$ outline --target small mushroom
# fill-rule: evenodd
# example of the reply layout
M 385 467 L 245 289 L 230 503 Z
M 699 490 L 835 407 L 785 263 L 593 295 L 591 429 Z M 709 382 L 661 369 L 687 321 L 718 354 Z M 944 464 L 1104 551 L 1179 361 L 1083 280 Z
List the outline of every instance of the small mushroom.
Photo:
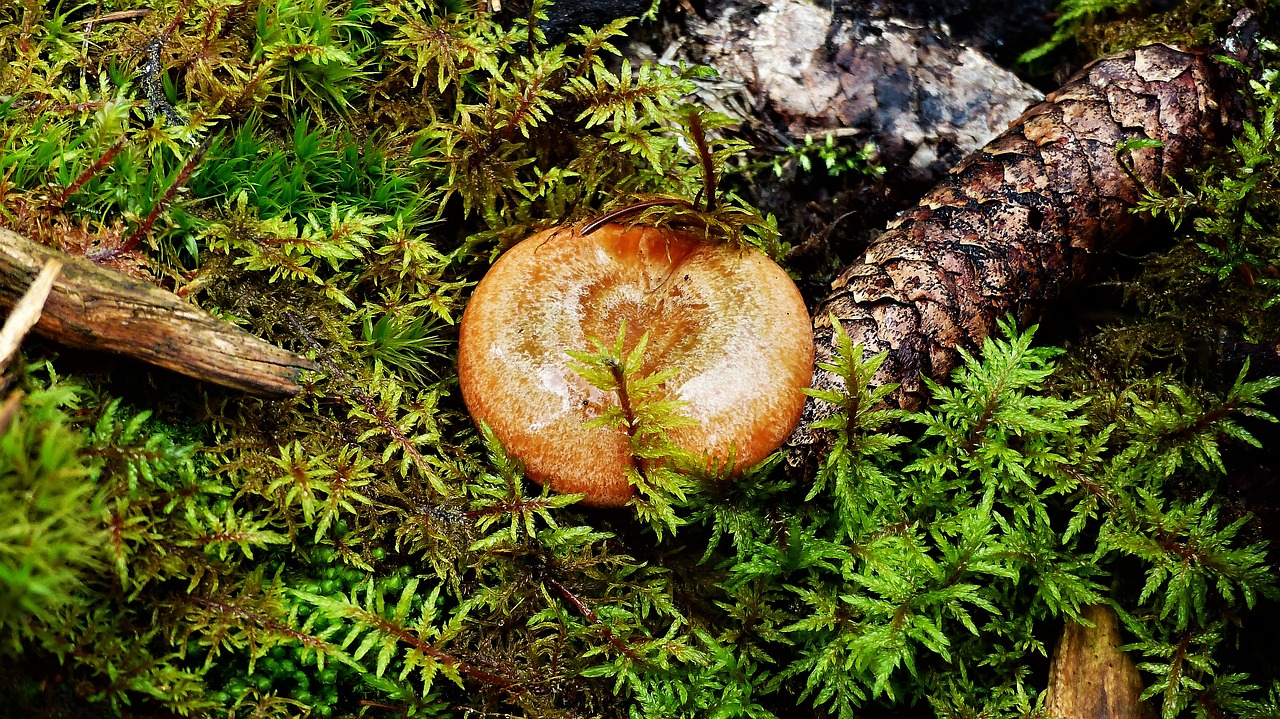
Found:
M 812 371 L 814 350 L 810 320 L 801 295 L 786 273 L 760 251 L 706 241 L 672 229 L 608 224 L 585 236 L 577 228 L 556 228 L 528 238 L 505 253 L 479 283 L 464 314 L 460 328 L 459 373 L 463 398 L 473 418 L 488 424 L 510 453 L 524 461 L 528 476 L 558 492 L 584 493 L 587 506 L 622 506 L 634 495 L 625 473 L 634 463 L 624 428 L 586 425 L 619 399 L 592 386 L 571 368 L 567 350 L 592 350 L 591 339 L 610 341 L 625 324 L 625 350 L 629 352 L 643 335 L 649 335 L 642 373 L 676 369 L 664 387 L 685 404 L 680 412 L 696 422 L 669 432 L 669 438 L 683 449 L 723 462 L 732 456 L 735 471 L 756 463 L 780 446 L 799 420 Z

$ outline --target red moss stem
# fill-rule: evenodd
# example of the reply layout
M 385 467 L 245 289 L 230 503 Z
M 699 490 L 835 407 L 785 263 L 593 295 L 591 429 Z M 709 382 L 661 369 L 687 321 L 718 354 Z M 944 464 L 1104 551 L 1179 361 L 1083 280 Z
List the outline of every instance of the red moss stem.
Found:
M 634 661 L 642 661 L 641 657 L 625 642 L 618 637 L 607 627 L 601 621 L 591 608 L 564 585 L 552 577 L 544 580 L 563 598 L 567 601 L 592 625 L 600 626 L 608 642 L 626 656 Z
M 609 212 L 591 221 L 581 229 L 579 235 L 583 237 L 589 236 L 603 227 L 624 216 L 656 206 L 673 206 L 677 205 L 692 206 L 689 202 L 676 198 L 659 198 L 631 204 Z
M 144 221 L 118 246 L 87 255 L 94 262 L 112 259 L 135 250 L 144 238 L 149 235 L 161 212 L 169 206 L 173 198 L 181 187 L 188 180 L 211 145 L 210 141 L 206 140 L 196 150 L 184 165 L 173 182 L 167 189 L 162 197 L 153 206 Z
M 709 212 L 716 208 L 718 200 L 717 195 L 717 189 L 718 179 L 715 171 L 713 156 L 706 138 L 706 133 L 701 121 L 701 111 L 695 108 L 688 112 L 690 135 L 696 147 L 704 176 L 704 186 L 700 193 L 704 200 L 703 210 Z
M 104 152 L 101 157 L 85 170 L 69 185 L 53 199 L 51 204 L 55 207 L 62 207 L 72 195 L 110 163 L 123 148 L 127 142 L 127 138 L 122 138 Z
M 285 316 L 301 336 L 316 352 L 317 358 L 331 375 L 344 381 L 350 386 L 350 396 L 375 418 L 378 424 L 401 448 L 410 458 L 418 469 L 429 478 L 435 476 L 435 472 L 411 440 L 373 397 L 359 388 L 349 375 L 334 363 L 327 353 L 305 328 L 292 312 L 286 312 Z

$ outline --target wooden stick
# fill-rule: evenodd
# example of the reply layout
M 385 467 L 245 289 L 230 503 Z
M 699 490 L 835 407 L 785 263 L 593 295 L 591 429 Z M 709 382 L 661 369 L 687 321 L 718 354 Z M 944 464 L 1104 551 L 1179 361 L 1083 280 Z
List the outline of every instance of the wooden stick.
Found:
M 79 22 L 81 25 L 90 26 L 94 24 L 141 18 L 146 17 L 151 14 L 152 9 L 137 9 L 131 10 L 118 11 L 95 16 Z
M 22 340 L 39 319 L 44 305 L 53 285 L 62 267 L 62 262 L 56 259 L 50 259 L 45 263 L 34 281 L 14 305 L 13 309 L 0 330 L 0 374 L 4 371 L 10 359 L 16 352 Z
M 12 307 L 49 259 L 63 262 L 62 274 L 54 283 L 34 331 L 61 344 L 76 348 L 115 352 L 201 380 L 265 396 L 293 396 L 301 390 L 296 380 L 299 370 L 316 368 L 310 360 L 265 342 L 167 292 L 149 284 L 97 266 L 82 257 L 71 256 L 43 246 L 9 230 L 0 228 L 0 306 Z

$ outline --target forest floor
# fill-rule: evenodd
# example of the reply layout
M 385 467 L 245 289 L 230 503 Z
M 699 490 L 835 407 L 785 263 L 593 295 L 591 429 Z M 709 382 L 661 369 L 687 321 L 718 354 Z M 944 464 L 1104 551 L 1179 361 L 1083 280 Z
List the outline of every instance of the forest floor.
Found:
M 1051 654 L 1065 626 L 1109 605 L 1152 710 L 1164 718 L 1280 717 L 1276 540 L 1280 538 L 1280 230 L 1280 77 L 1272 6 L 1239 0 L 892 3 L 836 3 L 821 9 L 859 33 L 890 15 L 972 47 L 1032 93 L 1051 91 L 1092 58 L 1158 41 L 1210 46 L 1246 4 L 1261 13 L 1262 67 L 1236 90 L 1248 111 L 1205 161 L 1141 200 L 1145 231 L 1034 326 L 1006 321 L 915 411 L 887 409 L 867 382 L 883 360 L 846 346 L 830 365 L 846 382 L 823 454 L 799 469 L 782 450 L 728 481 L 703 467 L 661 480 L 638 473 L 639 497 L 623 509 L 594 509 L 538 486 L 492 434 L 473 424 L 459 392 L 456 329 L 474 286 L 503 252 L 536 232 L 652 201 L 636 219 L 699 232 L 777 259 L 815 309 L 839 271 L 949 167 L 952 140 L 915 165 L 892 154 L 892 125 L 831 136 L 763 102 L 741 104 L 741 82 L 663 54 L 693 22 L 715 24 L 715 3 L 657 3 L 641 18 L 618 18 L 610 3 L 572 5 L 418 0 L 159 0 L 144 8 L 119 0 L 82 4 L 0 0 L 0 227 L 165 291 L 312 363 L 292 398 L 265 399 L 33 333 L 0 375 L 0 717 L 528 716 L 533 717 L 1043 717 Z

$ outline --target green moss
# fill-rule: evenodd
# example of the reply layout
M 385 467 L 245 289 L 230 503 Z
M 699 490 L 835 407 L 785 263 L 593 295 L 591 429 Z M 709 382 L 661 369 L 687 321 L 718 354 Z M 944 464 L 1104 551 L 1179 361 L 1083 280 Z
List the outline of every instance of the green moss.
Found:
M 497 16 L 483 5 L 392 0 L 340 3 L 204 0 L 156 3 L 149 15 L 84 26 L 89 13 L 133 10 L 115 0 L 76 8 L 0 1 L 0 221 L 70 253 L 118 252 L 116 266 L 149 278 L 261 336 L 314 358 L 320 366 L 294 400 L 265 402 L 121 364 L 102 370 L 34 346 L 41 367 L 74 368 L 74 381 L 39 368 L 17 378 L 29 395 L 0 442 L 0 505 L 0 647 L 7 691 L 28 715 L 52 715 L 79 701 L 109 715 L 414 716 L 766 716 L 927 711 L 950 717 L 1035 715 L 1053 630 L 1091 601 L 1117 604 L 1166 716 L 1260 716 L 1278 711 L 1265 666 L 1238 649 L 1276 598 L 1264 548 L 1219 489 L 1230 447 L 1249 443 L 1271 381 L 1210 375 L 1173 347 L 1209 346 L 1224 327 L 1250 338 L 1273 337 L 1276 252 L 1272 75 L 1258 88 L 1256 129 L 1200 176 L 1187 198 L 1148 198 L 1149 208 L 1183 216 L 1181 244 L 1136 281 L 1132 315 L 1098 342 L 1114 371 L 1089 387 L 1079 353 L 1062 356 L 1011 330 L 970 361 L 927 413 L 879 412 L 863 384 L 877 361 L 846 345 L 834 366 L 857 388 L 831 426 L 840 440 L 810 480 L 771 458 L 730 484 L 694 471 L 639 479 L 654 486 L 638 510 L 595 512 L 535 487 L 491 436 L 474 428 L 458 397 L 452 339 L 470 288 L 500 251 L 540 228 L 620 210 L 783 254 L 773 223 L 739 200 L 725 169 L 746 147 L 722 136 L 726 119 L 682 104 L 700 69 L 617 65 L 621 21 L 549 48 L 529 29 L 541 6 Z M 1187 17 L 1194 34 L 1221 17 L 1227 5 L 1183 3 L 1157 23 Z M 656 403 L 642 452 L 667 452 L 660 430 L 679 410 Z M 619 347 L 579 356 L 585 374 L 627 364 Z M 1107 44 L 1137 38 L 1109 24 Z
M 1173 3 L 1159 3 L 1146 0 L 1062 0 L 1055 18 L 1055 33 L 1049 40 L 1024 54 L 1020 60 L 1025 63 L 1033 63 L 1072 43 L 1078 44 L 1086 54 L 1086 58 L 1157 42 L 1181 43 L 1191 46 L 1205 46 L 1217 39 L 1224 25 L 1232 19 L 1239 10 L 1250 5 L 1238 0 L 1183 0 Z

